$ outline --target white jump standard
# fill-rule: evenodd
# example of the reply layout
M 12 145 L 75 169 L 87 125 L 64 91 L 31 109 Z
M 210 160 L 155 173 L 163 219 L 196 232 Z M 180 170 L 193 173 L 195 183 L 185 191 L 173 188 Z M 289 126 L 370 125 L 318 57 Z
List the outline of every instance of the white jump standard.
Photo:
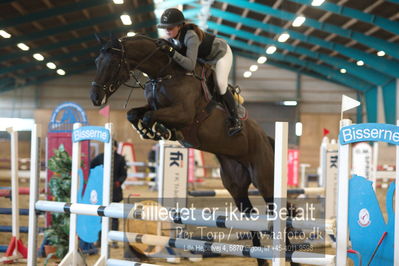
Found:
M 348 223 L 349 175 L 350 171 L 349 158 L 351 143 L 366 141 L 381 141 L 390 143 L 396 145 L 396 162 L 395 199 L 396 203 L 395 209 L 394 242 L 394 251 L 393 266 L 399 266 L 399 252 L 397 252 L 399 245 L 399 204 L 397 204 L 399 199 L 399 127 L 394 125 L 376 124 L 366 124 L 352 125 L 350 120 L 342 120 L 340 125 L 339 164 L 338 191 L 339 198 L 338 203 L 337 224 L 337 252 L 336 265 L 347 265 L 348 235 Z M 399 119 L 396 124 L 399 125 Z
M 44 211 L 56 211 L 60 205 L 64 206 L 63 212 L 70 212 L 70 227 L 69 252 L 63 259 L 59 265 L 84 265 L 78 253 L 78 240 L 76 232 L 76 215 L 81 213 L 72 211 L 74 206 L 80 206 L 77 203 L 77 197 L 79 182 L 78 172 L 81 160 L 81 141 L 86 140 L 96 140 L 104 143 L 104 167 L 103 190 L 103 204 L 107 207 L 110 203 L 110 194 L 112 175 L 111 167 L 112 159 L 112 124 L 108 123 L 104 127 L 95 127 L 91 126 L 83 127 L 77 123 L 74 127 L 72 138 L 73 142 L 72 167 L 71 188 L 71 203 L 63 203 L 51 201 L 37 201 L 38 197 L 38 156 L 34 158 L 33 154 L 37 154 L 40 143 L 40 138 L 38 132 L 37 125 L 34 125 L 34 129 L 32 132 L 32 147 L 30 197 L 29 236 L 28 265 L 37 265 L 36 258 L 37 215 L 38 207 L 45 206 Z M 101 256 L 95 265 L 144 265 L 129 261 L 123 262 L 122 261 L 109 259 L 108 237 L 109 227 L 109 217 L 103 215 L 102 222 L 101 245 Z M 85 207 L 88 212 L 93 208 L 88 203 Z M 94 215 L 90 212 L 89 215 Z M 95 214 L 99 215 L 100 212 Z

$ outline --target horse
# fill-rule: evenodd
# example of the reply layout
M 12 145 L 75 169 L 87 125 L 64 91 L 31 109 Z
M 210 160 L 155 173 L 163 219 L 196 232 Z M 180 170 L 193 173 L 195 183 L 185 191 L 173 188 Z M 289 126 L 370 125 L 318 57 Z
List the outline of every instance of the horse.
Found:
M 97 69 L 90 93 L 92 103 L 96 106 L 102 106 L 106 104 L 112 94 L 124 83 L 130 79 L 130 73 L 134 70 L 139 70 L 147 74 L 150 80 L 145 88 L 145 96 L 147 100 L 147 105 L 129 110 L 126 117 L 144 138 L 158 139 L 163 138 L 179 140 L 186 146 L 191 146 L 214 154 L 220 163 L 222 184 L 229 192 L 239 210 L 249 216 L 254 210 L 248 196 L 248 190 L 251 183 L 258 189 L 266 204 L 273 203 L 274 173 L 274 139 L 266 135 L 262 128 L 253 120 L 249 118 L 244 121 L 242 131 L 235 136 L 228 136 L 226 121 L 228 114 L 221 108 L 212 108 L 202 88 L 201 80 L 197 74 L 189 73 L 172 61 L 170 57 L 160 50 L 159 41 L 143 35 L 136 35 L 132 37 L 125 37 L 120 39 L 112 38 L 108 40 L 97 38 L 102 46 L 99 56 L 95 60 Z M 261 246 L 258 232 L 251 231 L 253 246 Z M 258 259 L 258 265 L 267 265 L 266 260 Z M 194 73 L 201 71 L 201 67 L 198 63 Z

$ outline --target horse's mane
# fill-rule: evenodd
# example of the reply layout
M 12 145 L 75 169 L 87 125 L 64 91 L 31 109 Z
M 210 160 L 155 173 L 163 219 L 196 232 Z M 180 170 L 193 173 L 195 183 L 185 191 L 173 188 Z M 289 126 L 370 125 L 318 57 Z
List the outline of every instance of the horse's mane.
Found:
M 137 34 L 134 36 L 127 37 L 123 37 L 122 36 L 121 41 L 135 41 L 144 39 L 147 40 L 154 42 L 156 40 L 148 36 L 141 34 Z
M 146 40 L 153 42 L 154 42 L 157 40 L 146 35 L 141 34 L 137 34 L 134 36 L 129 36 L 123 37 L 120 39 L 122 43 L 123 42 Z M 199 74 L 200 75 L 203 64 L 203 63 L 198 62 L 196 65 L 195 72 Z M 181 67 L 176 64 L 178 63 L 173 62 L 171 63 L 177 66 L 175 70 L 176 70 L 182 73 L 186 73 L 188 72 Z

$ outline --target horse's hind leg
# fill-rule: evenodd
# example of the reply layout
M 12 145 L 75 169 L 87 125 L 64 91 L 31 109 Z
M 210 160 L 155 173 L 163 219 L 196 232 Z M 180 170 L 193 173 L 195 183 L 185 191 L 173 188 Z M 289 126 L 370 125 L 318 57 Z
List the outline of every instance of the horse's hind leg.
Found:
M 263 157 L 259 157 L 253 159 L 253 166 L 250 170 L 250 174 L 252 182 L 259 191 L 264 200 L 269 208 L 269 211 L 272 211 L 274 199 L 273 197 L 274 191 L 274 164 L 273 160 L 267 160 L 267 158 L 273 158 L 273 155 L 267 155 L 269 156 L 264 155 Z M 286 234 L 286 246 L 290 246 L 290 241 L 288 238 L 288 234 Z M 291 261 L 290 265 L 295 266 L 300 264 L 292 263 Z M 261 158 L 262 160 L 258 159 Z
M 250 215 L 254 210 L 248 196 L 248 190 L 251 183 L 250 175 L 246 167 L 237 161 L 228 158 L 224 156 L 217 156 L 221 166 L 221 176 L 224 187 L 229 191 L 234 200 L 235 204 L 240 211 L 248 215 Z M 255 231 L 251 231 L 251 237 L 253 246 L 261 246 L 260 232 Z M 261 259 L 257 259 L 258 265 L 268 265 L 267 261 Z

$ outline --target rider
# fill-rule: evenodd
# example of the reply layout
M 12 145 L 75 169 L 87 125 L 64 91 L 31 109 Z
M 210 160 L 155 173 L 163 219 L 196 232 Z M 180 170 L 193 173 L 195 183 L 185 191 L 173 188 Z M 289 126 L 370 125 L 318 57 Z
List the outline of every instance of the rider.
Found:
M 186 23 L 183 13 L 179 10 L 175 8 L 169 8 L 164 11 L 161 17 L 158 27 L 166 30 L 168 41 L 173 45 L 161 45 L 160 49 L 166 52 L 182 67 L 188 71 L 194 71 L 197 59 L 203 63 L 207 63 L 214 66 L 217 86 L 220 94 L 223 100 L 226 105 L 230 115 L 230 124 L 228 132 L 230 136 L 234 135 L 241 131 L 242 127 L 240 119 L 238 118 L 236 105 L 232 94 L 228 88 L 228 78 L 232 63 L 232 52 L 230 47 L 223 39 L 216 37 L 201 30 L 197 25 L 190 23 Z

